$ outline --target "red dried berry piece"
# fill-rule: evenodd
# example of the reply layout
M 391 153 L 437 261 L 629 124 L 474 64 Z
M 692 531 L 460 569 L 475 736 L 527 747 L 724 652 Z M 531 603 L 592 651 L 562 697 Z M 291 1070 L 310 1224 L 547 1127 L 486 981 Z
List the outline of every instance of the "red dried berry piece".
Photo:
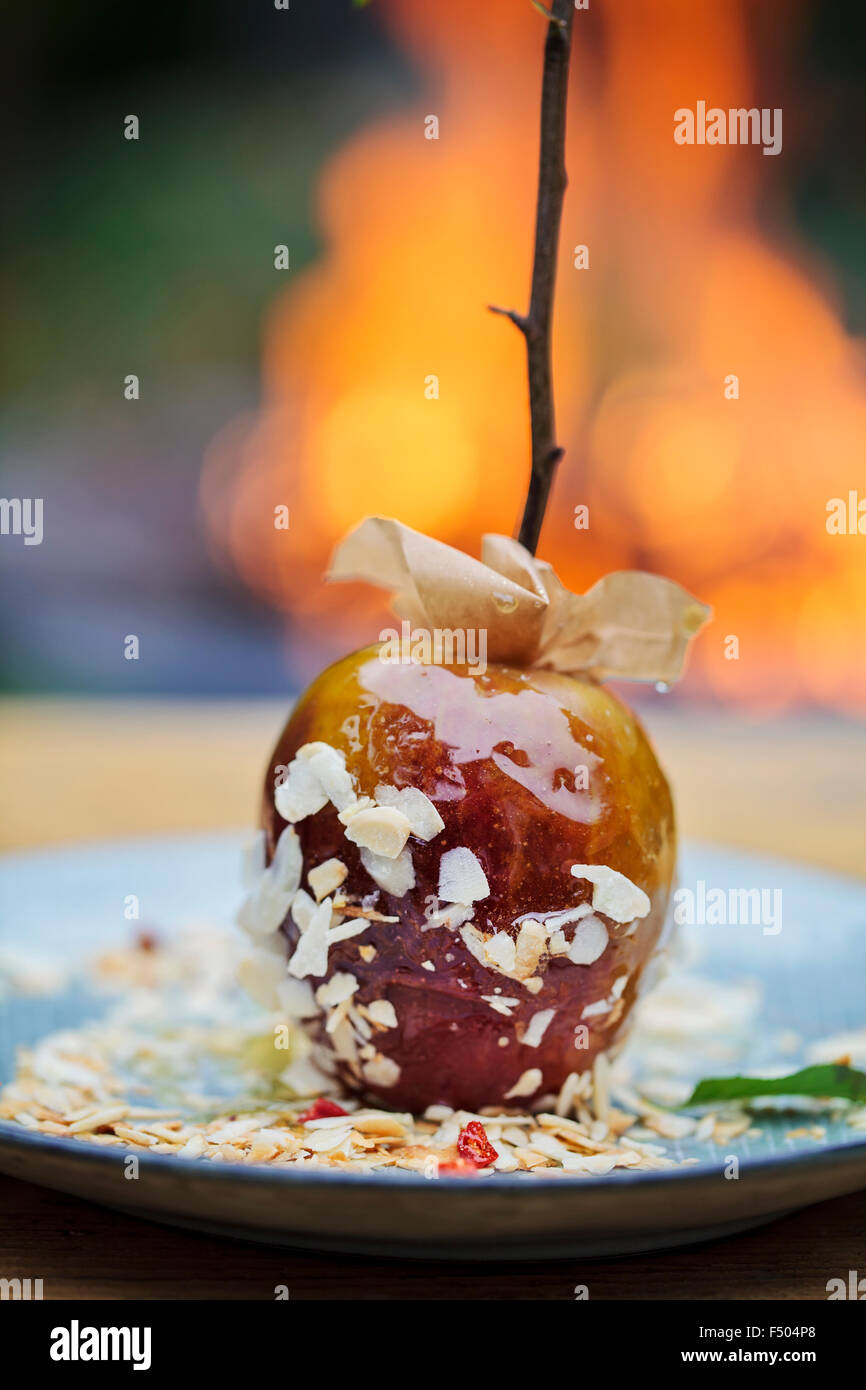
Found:
M 457 1149 L 460 1157 L 480 1167 L 487 1167 L 497 1159 L 498 1153 L 491 1144 L 483 1126 L 479 1121 L 472 1120 L 461 1131 L 457 1140 Z
M 320 1097 L 315 1100 L 309 1109 L 297 1118 L 296 1123 L 305 1123 L 309 1121 L 349 1114 L 346 1110 L 338 1104 L 328 1098 Z

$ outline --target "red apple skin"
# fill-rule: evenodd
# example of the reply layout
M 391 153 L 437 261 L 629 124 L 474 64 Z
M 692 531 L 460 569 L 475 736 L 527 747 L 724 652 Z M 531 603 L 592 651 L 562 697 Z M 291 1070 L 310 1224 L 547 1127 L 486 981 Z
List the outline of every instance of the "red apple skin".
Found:
M 524 1109 L 560 1088 L 570 1072 L 587 1070 L 598 1053 L 610 1049 L 634 1002 L 640 977 L 663 928 L 675 861 L 674 815 L 669 787 L 637 718 L 609 691 L 595 682 L 540 670 L 492 666 L 482 675 L 463 667 L 386 663 L 375 646 L 350 655 L 323 672 L 300 700 L 276 745 L 265 782 L 263 816 L 269 859 L 285 823 L 274 809 L 274 782 L 303 744 L 321 740 L 342 751 L 360 793 L 372 796 L 378 783 L 419 788 L 436 805 L 446 827 L 429 843 L 410 836 L 417 885 L 401 898 L 380 892 L 376 907 L 400 923 L 371 923 L 364 933 L 330 948 L 328 976 L 345 970 L 360 982 L 354 1002 L 391 1001 L 398 1026 L 374 1032 L 375 1048 L 400 1066 L 399 1080 L 391 1087 L 367 1084 L 341 1061 L 335 1067 L 345 1086 L 384 1106 L 419 1113 L 433 1103 L 474 1111 L 490 1106 Z M 591 900 L 592 886 L 569 874 L 573 863 L 601 864 L 622 872 L 649 895 L 652 907 L 631 934 L 605 917 L 611 939 L 602 956 L 590 966 L 573 965 L 566 957 L 548 957 L 539 967 L 543 987 L 533 995 L 524 985 L 485 968 L 472 956 L 456 930 L 423 928 L 426 900 L 436 898 L 441 855 L 456 846 L 468 846 L 482 863 L 490 888 L 489 898 L 475 904 L 475 927 L 518 935 L 514 920 L 526 914 L 552 912 Z M 297 824 L 306 871 L 330 857 L 340 858 L 349 868 L 342 892 L 367 895 L 376 889 L 331 805 Z M 621 1001 L 608 1013 L 582 1021 L 583 1007 L 607 997 L 616 978 L 626 972 L 629 977 Z M 533 1013 L 552 1008 L 556 1011 L 538 1048 L 519 1041 Z M 543 1078 L 532 1094 L 509 1099 L 506 1094 L 525 1070 L 538 1068 Z M 495 992 L 520 1001 L 507 1018 L 482 998 Z M 328 1045 L 323 1018 L 307 1025 L 316 1043 Z M 299 933 L 290 915 L 281 927 L 293 951 Z M 368 965 L 358 950 L 364 944 L 377 952 Z

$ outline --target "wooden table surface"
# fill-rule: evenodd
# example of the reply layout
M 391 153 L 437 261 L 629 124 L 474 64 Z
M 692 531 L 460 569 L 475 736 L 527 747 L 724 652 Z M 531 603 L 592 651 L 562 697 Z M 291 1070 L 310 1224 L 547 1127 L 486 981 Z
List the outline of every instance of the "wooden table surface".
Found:
M 256 1247 L 159 1227 L 11 1179 L 0 1178 L 0 1277 L 43 1278 L 45 1298 L 272 1298 L 277 1283 L 299 1299 L 573 1299 L 575 1284 L 586 1284 L 591 1299 L 825 1299 L 827 1280 L 866 1269 L 866 1191 L 813 1207 L 753 1232 L 687 1250 L 609 1261 L 466 1265 L 373 1260 Z M 123 835 L 243 825 L 253 820 L 266 757 L 286 711 L 271 702 L 224 703 L 15 700 L 0 704 L 0 781 L 8 791 L 0 818 L 0 844 L 9 849 Z M 866 731 L 861 724 L 818 718 L 747 721 L 729 714 L 680 713 L 659 706 L 645 717 L 675 788 L 682 834 L 770 852 L 865 877 Z

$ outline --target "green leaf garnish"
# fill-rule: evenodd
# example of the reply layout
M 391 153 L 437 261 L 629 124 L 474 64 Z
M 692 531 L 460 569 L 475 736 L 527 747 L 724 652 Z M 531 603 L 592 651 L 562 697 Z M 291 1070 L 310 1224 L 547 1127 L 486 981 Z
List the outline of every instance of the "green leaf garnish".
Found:
M 866 1101 L 866 1073 L 842 1064 L 820 1064 L 807 1067 L 784 1077 L 763 1078 L 743 1075 L 704 1079 L 697 1084 L 685 1107 L 700 1106 L 749 1098 L 776 1096 L 806 1096 L 820 1098 L 842 1098 L 852 1101 Z

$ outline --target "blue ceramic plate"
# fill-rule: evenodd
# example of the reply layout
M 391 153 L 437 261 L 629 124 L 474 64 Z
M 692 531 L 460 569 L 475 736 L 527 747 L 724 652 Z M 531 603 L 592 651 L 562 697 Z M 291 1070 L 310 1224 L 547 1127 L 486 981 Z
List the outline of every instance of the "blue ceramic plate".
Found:
M 790 1210 L 866 1186 L 866 1133 L 839 1119 L 760 1114 L 753 1131 L 724 1145 L 687 1139 L 670 1146 L 674 1157 L 696 1159 L 693 1165 L 652 1172 L 618 1170 L 604 1177 L 497 1174 L 479 1181 L 447 1176 L 433 1182 L 412 1173 L 350 1174 L 217 1164 L 142 1153 L 138 1181 L 123 1178 L 123 1153 L 0 1123 L 0 1171 L 146 1217 L 237 1237 L 319 1249 L 432 1258 L 535 1258 L 623 1253 L 674 1246 L 758 1225 Z M 688 846 L 682 855 L 680 879 L 696 893 L 696 914 L 700 916 L 700 891 L 765 888 L 768 913 L 752 925 L 694 924 L 683 929 L 689 971 L 720 984 L 752 980 L 763 998 L 757 1021 L 711 1071 L 722 1074 L 775 1059 L 780 1039 L 788 1035 L 792 1071 L 815 1040 L 865 1026 L 866 886 L 811 869 L 719 848 Z M 235 833 L 130 841 L 12 856 L 0 861 L 0 955 L 11 947 L 62 964 L 129 939 L 123 904 L 131 893 L 140 898 L 142 917 L 167 933 L 189 919 L 229 923 L 238 898 L 237 867 L 242 837 Z M 84 990 L 61 988 L 49 995 L 0 997 L 0 1084 L 11 1078 L 16 1047 L 90 1018 L 106 1004 Z M 770 919 L 775 905 L 781 906 L 781 931 Z M 739 1177 L 729 1177 L 735 1155 Z

